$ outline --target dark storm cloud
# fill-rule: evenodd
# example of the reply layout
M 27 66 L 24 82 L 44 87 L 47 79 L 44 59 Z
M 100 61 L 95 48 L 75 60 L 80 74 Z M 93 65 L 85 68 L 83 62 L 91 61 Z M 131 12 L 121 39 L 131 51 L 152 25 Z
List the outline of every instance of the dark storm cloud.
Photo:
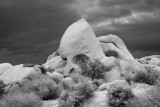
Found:
M 44 63 L 47 56 L 57 49 L 59 44 L 60 39 L 68 25 L 70 25 L 70 24 L 78 19 L 76 15 L 73 10 L 70 9 L 69 6 L 73 1 L 71 0 L 1 0 L 0 3 L 0 54 L 0 62 L 9 62 L 15 64 L 27 62 L 36 63 L 40 63 L 38 64 Z

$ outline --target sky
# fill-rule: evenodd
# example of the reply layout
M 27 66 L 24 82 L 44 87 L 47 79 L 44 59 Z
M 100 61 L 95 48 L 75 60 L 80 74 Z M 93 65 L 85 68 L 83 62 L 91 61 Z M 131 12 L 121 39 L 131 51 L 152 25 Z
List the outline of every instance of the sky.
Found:
M 160 0 L 0 0 L 0 63 L 8 62 L 14 65 L 23 63 L 44 64 L 48 56 L 58 49 L 60 40 L 68 26 L 79 19 L 84 18 L 90 23 L 97 37 L 112 34 L 119 36 L 125 43 L 127 47 L 134 57 L 137 58 L 150 55 L 160 55 Z

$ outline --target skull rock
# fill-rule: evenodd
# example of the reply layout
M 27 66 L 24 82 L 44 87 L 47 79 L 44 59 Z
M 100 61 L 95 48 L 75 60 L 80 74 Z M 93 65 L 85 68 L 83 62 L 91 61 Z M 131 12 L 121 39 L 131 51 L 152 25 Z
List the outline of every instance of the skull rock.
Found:
M 76 55 L 83 54 L 91 58 L 96 58 L 101 59 L 106 56 L 104 54 L 100 43 L 96 37 L 91 27 L 86 21 L 87 20 L 82 19 L 78 21 L 69 26 L 67 30 L 65 32 L 61 40 L 59 48 L 59 52 L 63 59 L 67 61 L 67 64 L 65 68 L 65 74 L 67 75 L 71 73 L 69 72 L 76 70 L 76 71 L 80 71 L 79 67 L 74 63 L 74 59 Z

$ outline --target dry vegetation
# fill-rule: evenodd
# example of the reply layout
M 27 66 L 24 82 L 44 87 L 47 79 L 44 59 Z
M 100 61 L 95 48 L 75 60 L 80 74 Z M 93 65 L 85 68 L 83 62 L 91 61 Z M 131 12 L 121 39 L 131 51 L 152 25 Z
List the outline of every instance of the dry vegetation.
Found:
M 132 91 L 129 87 L 113 87 L 108 90 L 108 95 L 107 95 L 109 99 L 107 102 L 111 107 L 137 107 L 133 105 L 135 105 L 137 100 Z
M 4 96 L 3 97 L 0 101 L 0 106 L 3 107 L 42 107 L 42 104 L 39 97 L 35 94 L 33 93 L 24 93 L 18 92 L 20 93 L 15 92 L 17 93 L 10 93 Z
M 53 99 L 58 98 L 61 92 L 61 88 L 60 87 L 56 82 L 51 79 L 46 77 L 41 77 L 43 78 L 39 78 L 32 81 L 26 84 L 21 88 L 23 92 L 34 92 L 36 94 L 43 100 Z
M 94 87 L 91 81 L 88 79 L 84 77 L 82 77 L 79 82 L 77 86 L 72 88 L 72 90 L 63 90 L 63 91 L 61 95 L 60 100 L 59 104 L 60 103 L 59 107 L 81 107 L 83 103 L 83 102 L 87 100 L 93 96 L 94 88 Z

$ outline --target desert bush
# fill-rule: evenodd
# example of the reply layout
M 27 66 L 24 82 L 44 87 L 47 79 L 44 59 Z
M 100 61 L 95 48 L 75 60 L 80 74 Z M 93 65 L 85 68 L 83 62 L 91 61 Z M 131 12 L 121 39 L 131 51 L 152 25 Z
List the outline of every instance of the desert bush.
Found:
M 158 71 L 156 71 L 152 68 L 148 67 L 146 67 L 146 71 L 144 72 L 137 72 L 133 81 L 140 83 L 145 83 L 151 85 L 155 85 L 159 83 L 160 81 L 159 82 L 160 77 L 158 76 L 160 76 Z
M 107 96 L 108 96 L 108 100 L 107 103 L 112 107 L 137 107 L 133 105 L 137 104 L 136 103 L 136 98 L 132 91 L 129 87 L 118 87 L 114 86 L 116 87 L 109 88 Z
M 5 83 L 4 85 L 3 81 L 0 80 L 0 99 L 1 97 L 5 92 L 4 87 L 5 87 Z
M 90 65 L 92 70 L 91 71 L 90 73 L 92 74 L 90 74 L 92 79 L 100 79 L 104 78 L 105 73 L 108 71 L 109 71 L 109 69 L 103 65 L 100 61 L 101 60 L 95 59 L 95 62 L 93 63 L 88 64 Z M 89 75 L 89 72 L 88 73 Z
M 77 55 L 74 60 L 75 60 L 75 64 L 76 63 L 80 66 L 82 70 L 81 74 L 84 76 L 89 77 L 93 79 L 100 79 L 104 78 L 105 72 L 109 71 L 109 69 L 104 66 L 100 61 L 101 60 L 96 59 L 92 60 L 87 56 L 83 54 L 79 54 L 81 55 Z
M 76 98 L 76 94 L 73 92 L 68 91 L 70 90 L 63 90 L 63 91 L 60 97 L 59 103 L 59 107 L 74 107 L 76 99 L 75 96 Z
M 92 81 L 88 80 L 90 79 L 84 78 L 80 80 L 78 84 L 77 82 L 78 86 L 77 84 L 75 88 L 74 86 L 72 90 L 64 90 L 61 95 L 59 105 L 60 103 L 59 107 L 81 107 L 82 103 L 87 100 L 93 96 L 94 87 L 92 83 Z
M 5 95 L 0 101 L 0 103 L 1 107 L 42 107 L 42 104 L 39 97 L 35 94 L 33 93 L 12 93 Z
M 43 78 L 39 78 L 32 81 L 26 84 L 21 88 L 23 92 L 33 92 L 37 94 L 40 98 L 44 100 L 53 99 L 57 98 L 60 94 L 61 90 L 60 86 L 55 82 L 51 79 L 46 77 L 41 77 Z
M 73 90 L 77 91 L 77 95 L 81 96 L 82 98 L 83 96 L 83 100 L 86 100 L 90 98 L 90 96 L 91 98 L 94 90 L 94 86 L 92 82 L 92 81 L 87 78 L 84 78 L 80 80 L 78 84 L 79 84 L 78 88 L 74 89 Z

